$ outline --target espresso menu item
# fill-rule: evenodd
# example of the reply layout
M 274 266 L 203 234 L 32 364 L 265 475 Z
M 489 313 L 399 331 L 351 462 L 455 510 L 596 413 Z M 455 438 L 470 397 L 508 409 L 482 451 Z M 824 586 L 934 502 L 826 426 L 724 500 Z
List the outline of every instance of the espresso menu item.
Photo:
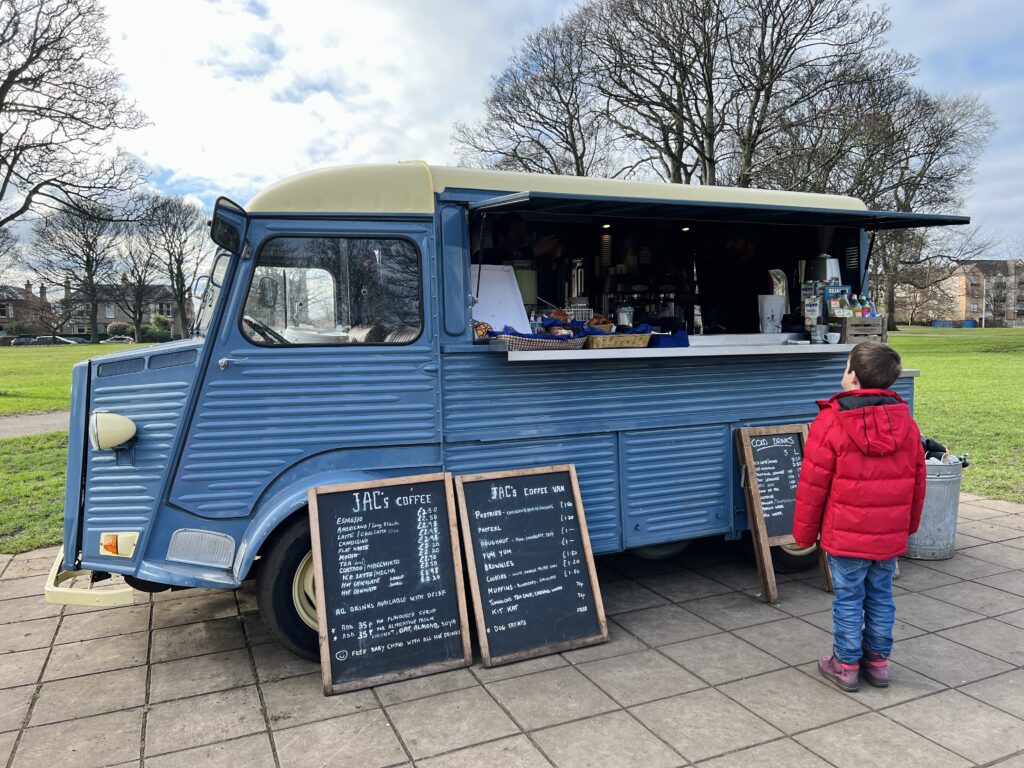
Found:
M 753 468 L 757 483 L 761 510 L 764 518 L 767 537 L 791 535 L 795 509 L 796 492 L 803 456 L 801 432 L 750 436 L 750 448 L 753 458 Z
M 456 482 L 483 664 L 490 666 L 605 641 L 608 634 L 574 467 L 567 465 L 457 477 Z
M 325 693 L 330 694 L 465 666 L 472 661 L 462 577 L 461 556 L 455 521 L 451 475 L 437 474 L 310 488 L 309 499 L 322 668 Z

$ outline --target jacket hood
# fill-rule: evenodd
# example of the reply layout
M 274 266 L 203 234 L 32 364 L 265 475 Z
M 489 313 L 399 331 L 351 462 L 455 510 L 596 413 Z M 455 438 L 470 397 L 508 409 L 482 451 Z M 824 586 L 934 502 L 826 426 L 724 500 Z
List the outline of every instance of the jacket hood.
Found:
M 862 454 L 869 456 L 891 456 L 905 440 L 907 431 L 913 423 L 908 404 L 894 391 L 862 389 L 839 393 L 826 401 L 819 401 L 820 407 L 833 409 L 837 421 Z

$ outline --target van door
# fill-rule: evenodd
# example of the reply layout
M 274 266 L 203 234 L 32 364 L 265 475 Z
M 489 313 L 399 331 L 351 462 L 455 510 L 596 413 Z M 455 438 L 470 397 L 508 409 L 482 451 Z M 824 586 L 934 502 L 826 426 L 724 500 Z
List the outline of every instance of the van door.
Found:
M 276 221 L 252 218 L 247 237 L 251 258 L 241 260 L 228 303 L 212 341 L 213 349 L 171 490 L 169 502 L 203 518 L 247 517 L 265 489 L 281 473 L 309 457 L 331 455 L 341 463 L 356 450 L 372 447 L 395 447 L 394 466 L 401 467 L 401 447 L 436 445 L 440 465 L 440 399 L 433 245 L 430 220 L 385 223 Z

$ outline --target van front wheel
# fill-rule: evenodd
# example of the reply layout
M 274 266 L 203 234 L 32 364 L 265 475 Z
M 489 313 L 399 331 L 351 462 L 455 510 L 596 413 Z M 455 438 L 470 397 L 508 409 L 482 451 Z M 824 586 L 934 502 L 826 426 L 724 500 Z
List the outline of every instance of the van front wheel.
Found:
M 308 516 L 300 511 L 276 531 L 260 553 L 262 562 L 257 579 L 257 599 L 261 617 L 278 640 L 293 653 L 312 660 L 319 659 L 317 620 L 313 575 L 313 567 Z

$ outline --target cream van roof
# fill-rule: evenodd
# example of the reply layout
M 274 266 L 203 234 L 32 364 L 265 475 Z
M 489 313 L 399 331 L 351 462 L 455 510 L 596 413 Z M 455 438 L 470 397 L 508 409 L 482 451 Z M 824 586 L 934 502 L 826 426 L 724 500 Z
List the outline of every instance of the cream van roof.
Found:
M 867 210 L 859 199 L 843 196 L 724 187 L 715 187 L 506 172 L 429 165 L 418 160 L 394 164 L 358 165 L 320 169 L 285 179 L 257 194 L 245 207 L 249 213 L 399 213 L 432 214 L 435 208 L 435 193 L 456 189 L 485 190 L 505 193 L 530 192 L 706 203 L 722 203 L 858 211 Z

